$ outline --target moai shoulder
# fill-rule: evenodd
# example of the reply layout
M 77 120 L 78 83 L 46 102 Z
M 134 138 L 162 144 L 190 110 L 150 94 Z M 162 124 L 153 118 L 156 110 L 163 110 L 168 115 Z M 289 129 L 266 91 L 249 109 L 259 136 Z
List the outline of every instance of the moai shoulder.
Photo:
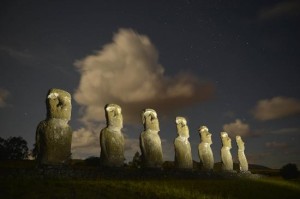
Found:
M 186 119 L 183 117 L 176 117 L 177 135 L 178 133 L 178 135 L 174 142 L 175 152 L 175 164 L 176 168 L 185 169 L 191 169 L 193 168 L 193 164 L 191 150 L 190 142 L 188 141 L 189 135 L 189 128 L 188 128 Z
M 109 104 L 105 106 L 105 113 L 107 124 L 105 128 L 101 130 L 100 135 L 100 140 L 101 152 L 100 156 L 101 164 L 102 166 L 115 167 L 120 167 L 124 165 L 124 150 L 125 142 L 123 134 L 121 130 L 123 127 L 123 119 L 122 115 L 121 108 L 119 105 L 113 104 Z
M 46 120 L 40 122 L 37 128 L 36 135 L 37 159 L 37 161 L 40 166 L 55 165 L 64 165 L 68 164 L 71 157 L 71 150 L 72 132 L 71 128 L 68 124 L 68 122 L 71 118 L 71 95 L 67 92 L 63 90 L 54 88 L 49 90 L 46 98 L 47 116 Z
M 159 135 L 159 131 L 160 131 L 158 119 L 156 111 L 152 109 L 144 109 L 142 113 L 142 120 L 144 127 L 144 131 L 141 133 L 140 138 L 140 146 L 142 154 L 142 165 L 145 167 L 150 167 L 154 168 L 161 167 L 163 163 L 163 157 L 162 153 L 161 140 Z

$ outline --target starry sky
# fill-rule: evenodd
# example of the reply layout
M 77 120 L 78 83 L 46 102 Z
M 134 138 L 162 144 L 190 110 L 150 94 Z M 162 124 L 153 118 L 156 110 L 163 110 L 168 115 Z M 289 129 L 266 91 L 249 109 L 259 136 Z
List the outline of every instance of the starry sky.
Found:
M 141 109 L 152 108 L 156 110 L 160 121 L 160 132 L 165 160 L 174 160 L 173 142 L 177 134 L 175 122 L 176 115 L 186 117 L 190 132 L 190 140 L 194 160 L 199 161 L 197 147 L 200 141 L 198 128 L 204 125 L 208 127 L 213 139 L 212 147 L 216 162 L 220 161 L 221 144 L 220 131 L 226 131 L 232 139 L 232 156 L 236 162 L 237 156 L 236 135 L 241 135 L 246 145 L 246 155 L 249 163 L 264 165 L 273 168 L 278 168 L 288 163 L 295 163 L 300 167 L 300 86 L 299 82 L 300 46 L 300 0 L 248 1 L 226 0 L 195 1 L 191 0 L 159 1 L 79 1 L 12 0 L 1 1 L 0 12 L 0 137 L 21 136 L 26 139 L 31 149 L 35 141 L 35 131 L 38 123 L 46 118 L 45 98 L 49 88 L 60 88 L 72 93 L 72 119 L 69 123 L 73 128 L 72 153 L 73 158 L 85 158 L 100 155 L 99 137 L 100 130 L 105 126 L 104 105 L 108 103 L 118 103 L 122 108 L 124 123 L 123 132 L 126 138 L 125 154 L 127 162 L 131 160 L 135 152 L 139 150 L 138 138 L 143 129 L 141 118 Z

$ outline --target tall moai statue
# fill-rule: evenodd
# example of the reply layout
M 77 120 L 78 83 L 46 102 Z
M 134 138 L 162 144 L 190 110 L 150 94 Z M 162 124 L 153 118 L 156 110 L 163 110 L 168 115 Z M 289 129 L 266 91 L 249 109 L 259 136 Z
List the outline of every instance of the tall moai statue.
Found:
M 157 113 L 152 109 L 144 109 L 142 113 L 142 120 L 144 127 L 144 131 L 141 133 L 140 138 L 140 146 L 142 154 L 141 156 L 142 162 L 143 167 L 154 168 L 158 168 L 162 166 L 163 162 L 163 156 L 162 151 L 161 140 L 159 134 L 160 129 L 159 126 L 159 122 L 157 117 Z
M 223 171 L 233 171 L 233 163 L 232 156 L 230 150 L 232 147 L 231 143 L 231 139 L 230 138 L 226 132 L 221 132 L 221 136 L 222 144 L 221 152 L 222 168 Z
M 211 133 L 209 133 L 208 128 L 205 126 L 201 126 L 199 129 L 199 133 L 201 138 L 201 142 L 198 146 L 198 150 L 199 158 L 202 163 L 204 171 L 205 170 L 213 170 L 214 164 L 214 158 L 212 150 L 210 145 L 212 144 Z
M 191 146 L 189 140 L 188 141 L 189 135 L 189 128 L 188 128 L 186 119 L 183 117 L 176 117 L 176 123 L 178 136 L 179 137 L 175 138 L 174 144 L 175 150 L 175 166 L 176 168 L 185 169 L 192 169 L 193 167 L 193 163 L 191 151 Z
M 239 166 L 240 172 L 246 173 L 249 172 L 248 169 L 248 163 L 244 152 L 245 150 L 245 145 L 241 137 L 242 136 L 236 136 L 236 141 L 238 148 L 238 154 Z
M 70 162 L 71 156 L 71 150 L 72 132 L 71 128 L 68 124 L 68 122 L 71 118 L 71 95 L 67 92 L 63 90 L 54 88 L 49 90 L 46 98 L 47 116 L 46 120 L 40 122 L 37 128 L 36 133 L 36 141 L 37 157 L 37 161 L 40 166 L 57 166 L 66 165 Z
M 123 133 L 122 134 L 121 130 L 123 127 L 123 119 L 121 111 L 121 107 L 115 104 L 107 104 L 105 107 L 105 114 L 107 123 L 107 127 L 101 130 L 100 135 L 100 144 L 101 148 L 100 161 L 102 166 L 111 167 L 122 167 L 124 164 L 125 157 L 124 156 L 124 149 L 125 143 Z

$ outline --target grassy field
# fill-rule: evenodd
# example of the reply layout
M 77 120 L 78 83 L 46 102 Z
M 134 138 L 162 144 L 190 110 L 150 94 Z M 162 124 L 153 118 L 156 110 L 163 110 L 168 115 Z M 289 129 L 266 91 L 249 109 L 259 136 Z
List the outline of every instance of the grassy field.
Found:
M 4 199 L 8 198 L 15 199 L 29 198 L 32 199 L 37 198 L 41 199 L 64 198 L 76 199 L 77 198 L 86 198 L 90 199 L 97 198 L 132 198 L 130 199 L 139 198 L 145 199 L 150 198 L 170 198 L 174 199 L 179 198 L 201 198 L 212 199 L 231 198 L 272 199 L 283 198 L 293 199 L 300 198 L 300 180 L 289 181 L 283 180 L 280 176 L 255 179 L 244 179 L 240 178 L 224 179 L 191 179 L 172 177 L 156 177 L 136 179 L 118 178 L 75 179 L 61 178 L 51 178 L 43 176 L 33 176 L 26 171 L 32 171 L 34 164 L 29 161 L 21 162 L 5 162 L 0 164 L 0 198 Z M 22 175 L 7 175 L 4 177 L 1 176 L 1 172 L 10 172 L 21 168 L 23 172 Z

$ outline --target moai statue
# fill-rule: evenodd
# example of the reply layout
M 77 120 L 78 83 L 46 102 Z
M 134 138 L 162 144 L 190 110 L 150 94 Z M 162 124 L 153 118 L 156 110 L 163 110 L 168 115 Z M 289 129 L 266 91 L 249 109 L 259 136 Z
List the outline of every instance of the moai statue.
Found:
M 205 126 L 201 126 L 199 129 L 199 133 L 201 137 L 201 142 L 198 147 L 198 150 L 199 158 L 203 165 L 203 169 L 206 170 L 213 170 L 214 164 L 214 158 L 212 150 L 210 146 L 212 144 L 211 133 L 209 133 L 208 128 Z
M 63 90 L 59 89 L 50 89 L 48 92 L 46 102 L 47 112 L 47 116 L 46 120 L 40 122 L 37 128 L 36 133 L 36 138 L 37 160 L 39 166 L 59 166 L 66 165 L 69 163 L 71 156 L 71 150 L 72 132 L 71 128 L 68 124 L 68 122 L 71 118 L 71 95 L 67 92 Z
M 144 127 L 144 131 L 141 133 L 140 138 L 140 146 L 142 154 L 141 159 L 142 157 L 142 164 L 144 167 L 153 168 L 158 168 L 162 166 L 163 162 L 163 156 L 162 151 L 161 140 L 159 134 L 158 134 L 160 130 L 159 127 L 159 121 L 158 123 L 157 113 L 152 109 L 145 109 L 142 114 L 142 119 Z
M 236 141 L 238 148 L 238 156 L 240 172 L 246 173 L 249 172 L 248 169 L 248 163 L 244 152 L 245 150 L 245 148 L 243 140 L 242 141 L 241 136 L 236 136 Z
M 122 167 L 124 164 L 125 157 L 124 156 L 124 147 L 125 143 L 123 134 L 122 134 L 121 130 L 123 127 L 123 118 L 121 112 L 121 107 L 115 104 L 109 104 L 105 106 L 105 114 L 107 123 L 107 127 L 101 130 L 100 137 L 100 141 L 101 151 L 100 158 L 101 164 L 102 166 L 111 167 Z
M 223 171 L 233 171 L 233 163 L 232 156 L 230 150 L 232 147 L 231 143 L 231 139 L 230 138 L 226 132 L 221 132 L 221 136 L 222 144 L 221 152 L 222 168 Z
M 178 137 L 176 138 L 174 142 L 175 152 L 175 166 L 176 168 L 185 169 L 192 169 L 193 167 L 193 163 L 191 151 L 191 146 L 189 140 L 188 142 L 189 134 L 189 128 L 188 128 L 186 119 L 183 117 L 176 117 L 176 121 Z

